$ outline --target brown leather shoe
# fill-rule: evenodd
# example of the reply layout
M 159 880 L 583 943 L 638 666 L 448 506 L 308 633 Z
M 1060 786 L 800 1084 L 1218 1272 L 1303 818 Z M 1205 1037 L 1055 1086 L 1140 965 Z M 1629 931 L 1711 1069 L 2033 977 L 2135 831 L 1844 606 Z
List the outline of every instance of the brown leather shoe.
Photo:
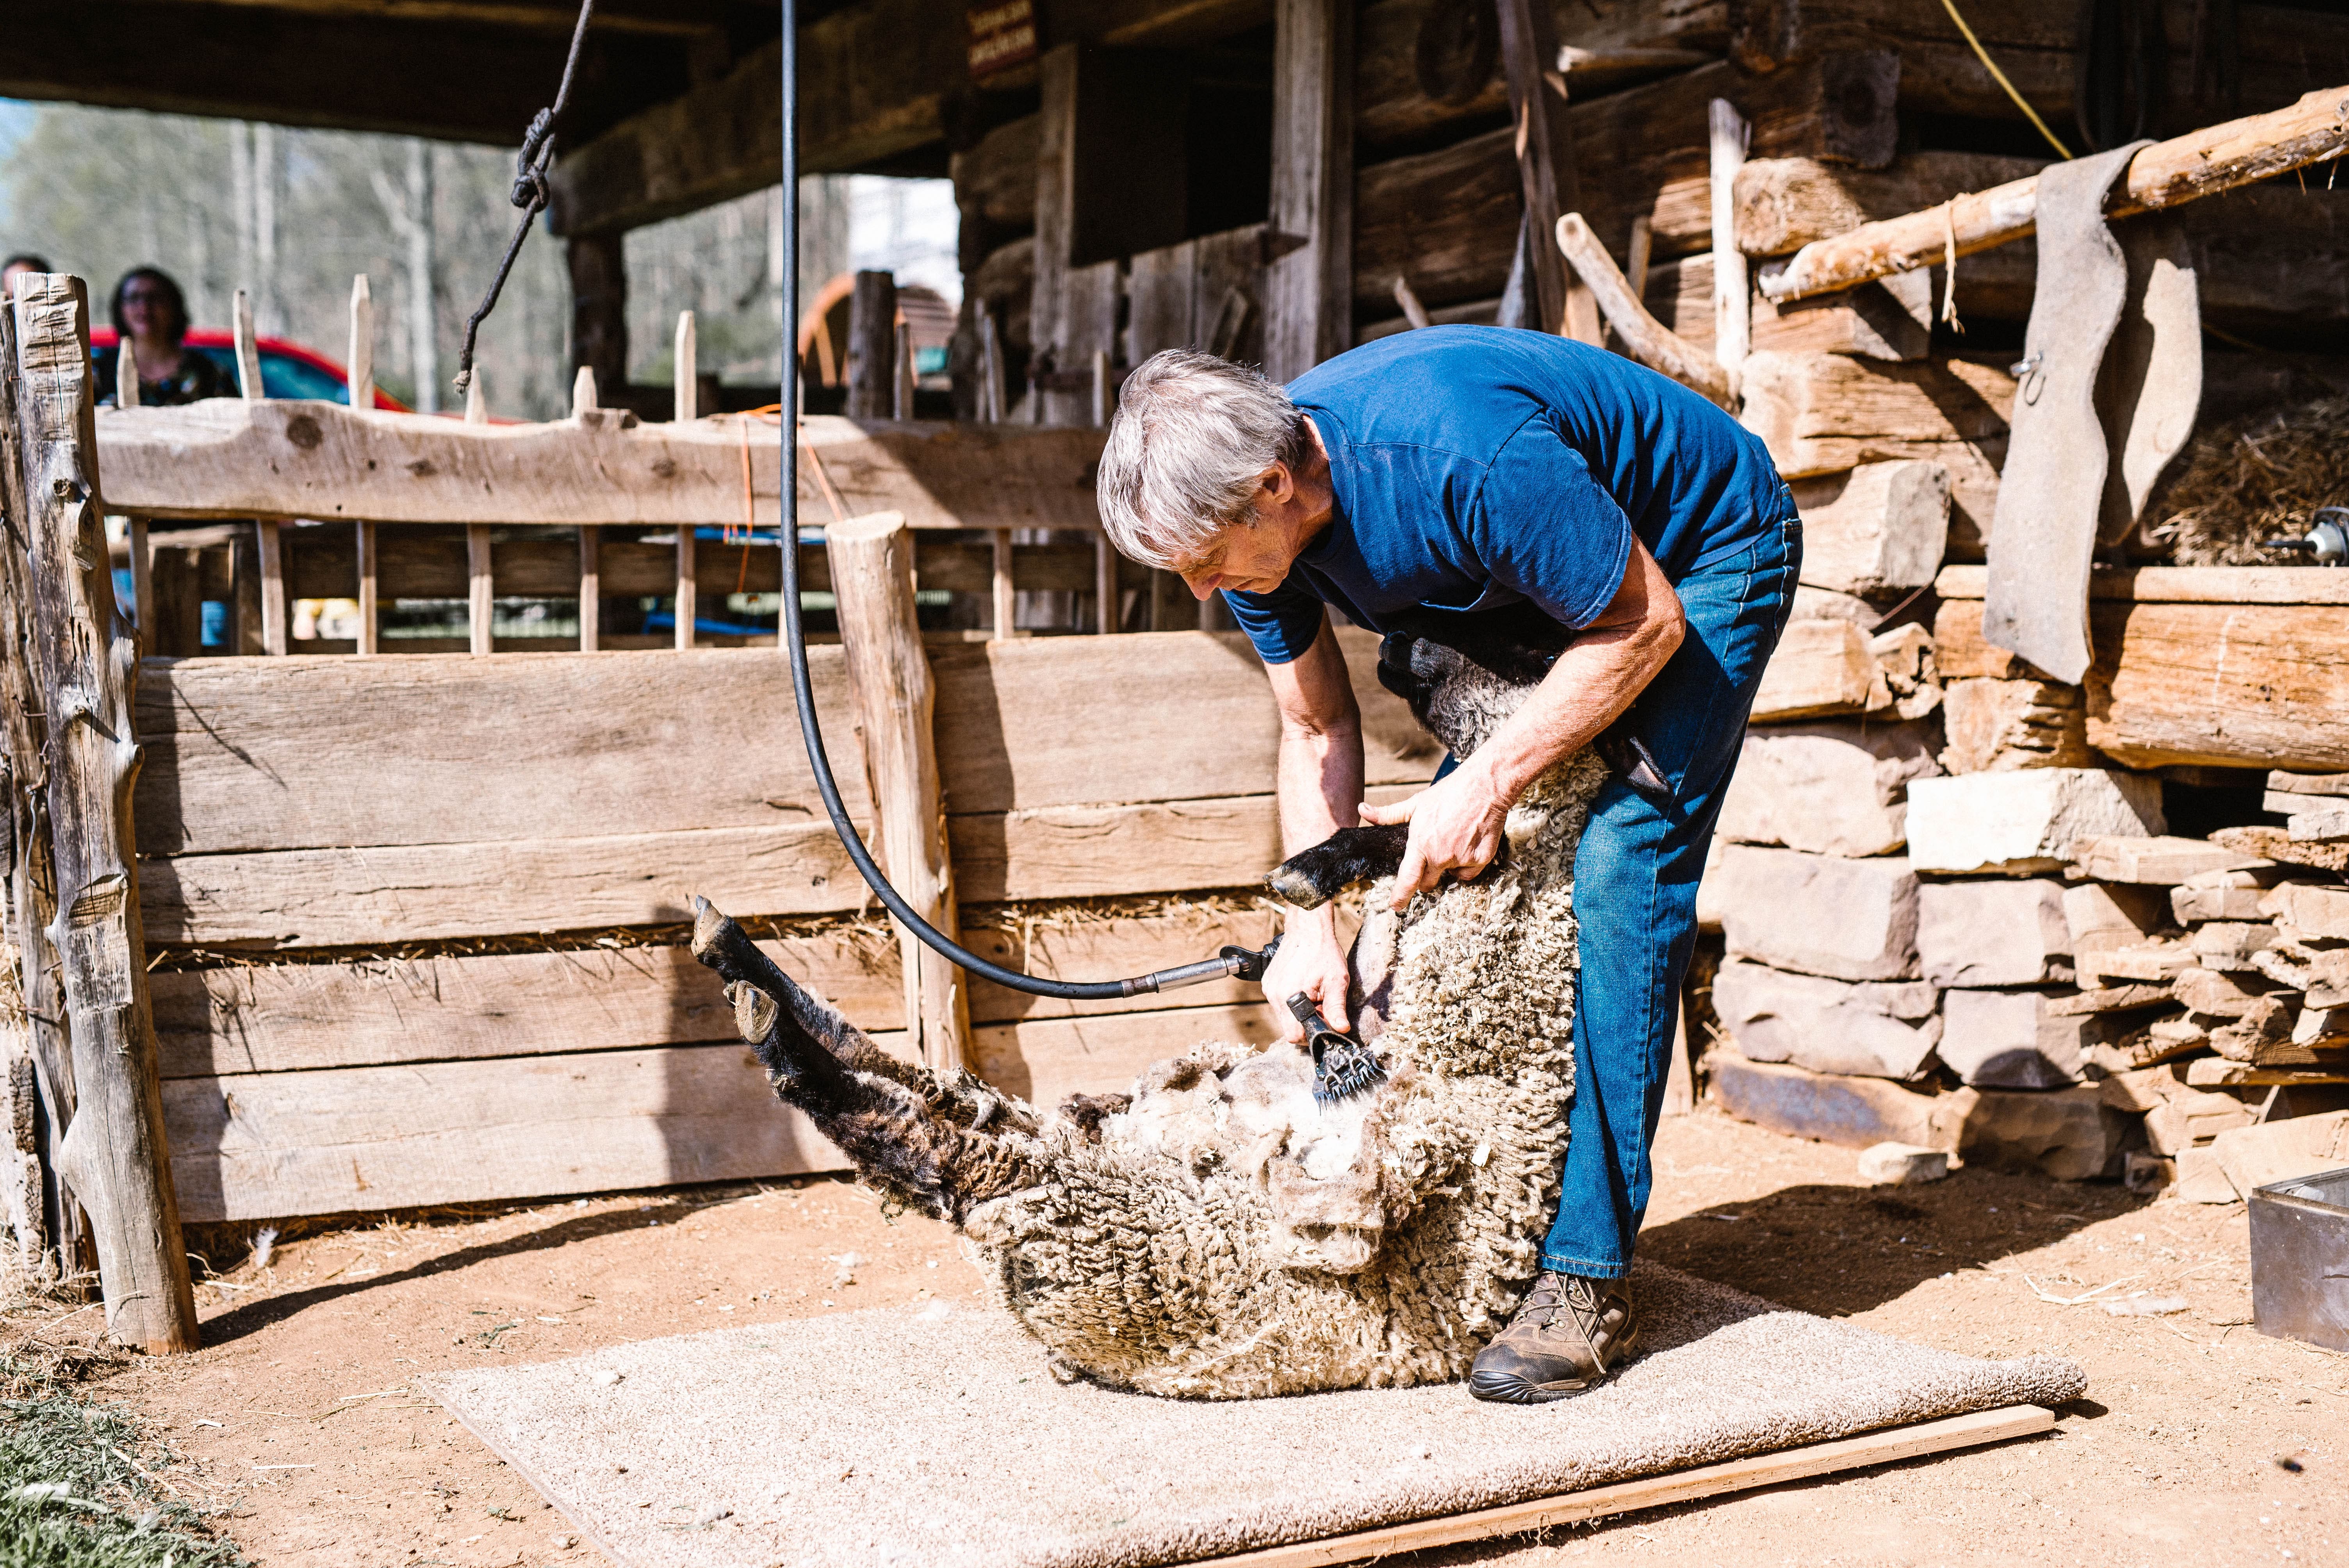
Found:
M 1484 1400 L 1526 1404 L 1551 1402 L 1596 1387 L 1630 1356 L 1639 1332 L 1627 1281 L 1597 1280 L 1545 1270 L 1508 1325 L 1475 1359 L 1469 1386 L 1472 1396 Z

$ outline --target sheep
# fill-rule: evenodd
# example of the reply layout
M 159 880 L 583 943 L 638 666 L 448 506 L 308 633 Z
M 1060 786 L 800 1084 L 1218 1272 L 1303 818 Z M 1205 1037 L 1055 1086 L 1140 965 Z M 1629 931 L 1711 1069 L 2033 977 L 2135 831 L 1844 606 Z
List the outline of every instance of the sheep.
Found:
M 1226 1398 L 1456 1380 L 1516 1308 L 1539 1271 L 1537 1240 L 1557 1202 L 1572 1078 L 1577 931 L 1570 905 L 1574 852 L 1606 768 L 1587 751 L 1549 769 L 1507 815 L 1505 852 L 1485 874 L 1387 909 L 1402 841 L 1400 830 L 1352 829 L 1285 863 L 1269 880 L 1291 902 L 1312 903 L 1375 872 L 1352 961 L 1352 1015 L 1391 1076 L 1375 1093 L 1334 1105 L 1317 1101 L 1304 1048 L 1209 1042 L 1145 1070 L 1128 1094 L 1078 1097 L 1043 1111 L 963 1073 L 938 1073 L 895 1059 L 774 966 L 734 923 L 698 900 L 695 954 L 718 972 L 780 1099 L 807 1112 L 868 1183 L 900 1203 L 957 1226 L 975 1243 L 999 1302 L 1049 1350 L 1053 1375 L 1163 1396 Z M 1423 635 L 1389 637 L 1381 673 L 1455 755 L 1467 755 L 1522 699 L 1530 670 L 1487 651 L 1480 663 Z

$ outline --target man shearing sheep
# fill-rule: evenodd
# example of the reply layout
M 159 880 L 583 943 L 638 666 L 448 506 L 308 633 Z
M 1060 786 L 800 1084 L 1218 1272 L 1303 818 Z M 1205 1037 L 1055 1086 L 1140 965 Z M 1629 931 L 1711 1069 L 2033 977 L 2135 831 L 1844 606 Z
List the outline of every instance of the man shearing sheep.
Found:
M 1341 825 L 1408 823 L 1408 847 L 1394 885 L 1398 907 L 1449 874 L 1474 876 L 1496 855 L 1509 807 L 1539 774 L 1612 727 L 1641 742 L 1669 789 L 1611 779 L 1597 799 L 1575 863 L 1581 965 L 1575 1026 L 1576 1083 L 1557 1213 L 1541 1248 L 1542 1273 L 1511 1322 L 1475 1358 L 1470 1389 L 1479 1398 L 1538 1404 L 1593 1387 L 1631 1348 L 1638 1323 L 1625 1278 L 1652 1181 L 1651 1162 L 1705 851 L 1763 669 L 1790 613 L 1801 552 L 1800 519 L 1762 442 L 1699 395 L 1617 356 L 1561 337 L 1503 328 L 1449 326 L 1402 333 L 1340 355 L 1282 388 L 1249 369 L 1191 350 L 1155 355 L 1127 379 L 1099 469 L 1100 509 L 1112 541 L 1132 560 L 1179 573 L 1200 599 L 1220 591 L 1265 663 L 1282 722 L 1277 787 L 1286 853 L 1319 842 Z M 1430 787 L 1391 807 L 1365 806 L 1360 717 L 1327 606 L 1375 631 L 1415 611 L 1481 612 L 1530 606 L 1574 634 L 1545 680 L 1473 756 L 1447 760 Z M 1264 988 L 1270 1001 L 1305 992 L 1334 1026 L 1347 1028 L 1348 959 L 1327 906 L 1291 913 Z M 1288 1038 L 1303 1033 L 1276 1005 Z

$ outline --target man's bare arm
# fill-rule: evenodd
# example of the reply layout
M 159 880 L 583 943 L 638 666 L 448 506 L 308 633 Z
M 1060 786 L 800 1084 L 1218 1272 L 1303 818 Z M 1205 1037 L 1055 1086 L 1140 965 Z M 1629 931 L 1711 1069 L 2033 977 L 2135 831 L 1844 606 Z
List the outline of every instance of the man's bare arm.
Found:
M 1539 773 L 1590 741 L 1624 711 L 1679 648 L 1686 631 L 1680 601 L 1649 551 L 1635 538 L 1622 583 L 1606 610 L 1577 636 L 1518 710 L 1449 777 L 1391 808 L 1361 808 L 1366 822 L 1412 824 L 1408 847 L 1394 885 L 1397 908 L 1418 892 L 1433 889 L 1447 871 L 1478 872 L 1497 853 L 1506 810 Z
M 1323 841 L 1340 826 L 1353 826 L 1363 795 L 1364 761 L 1360 715 L 1343 655 L 1326 615 L 1311 648 L 1291 663 L 1266 666 L 1281 724 L 1276 784 L 1284 854 L 1291 854 Z M 1263 984 L 1285 1038 L 1301 1040 L 1304 1032 L 1281 1004 L 1300 990 L 1321 1003 L 1323 1015 L 1337 1027 L 1347 1027 L 1347 966 L 1332 906 L 1326 904 L 1314 911 L 1288 911 L 1281 948 Z

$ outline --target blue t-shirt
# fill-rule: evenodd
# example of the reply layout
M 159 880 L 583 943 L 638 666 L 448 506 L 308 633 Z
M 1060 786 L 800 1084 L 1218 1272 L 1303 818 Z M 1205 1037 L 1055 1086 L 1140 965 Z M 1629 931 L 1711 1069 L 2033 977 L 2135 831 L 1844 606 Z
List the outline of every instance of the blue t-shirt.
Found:
M 1312 420 L 1329 452 L 1334 499 L 1332 524 L 1298 557 L 1281 588 L 1267 593 L 1226 593 L 1234 615 L 1268 664 L 1289 663 L 1309 648 L 1329 603 L 1372 631 L 1411 607 L 1486 611 L 1526 601 L 1569 629 L 1586 626 L 1615 598 L 1638 536 L 1672 582 L 1748 546 L 1764 529 L 1796 514 L 1764 443 L 1700 395 L 1626 358 L 1561 336 L 1498 327 L 1444 326 L 1396 334 L 1334 357 L 1289 384 L 1290 397 Z

